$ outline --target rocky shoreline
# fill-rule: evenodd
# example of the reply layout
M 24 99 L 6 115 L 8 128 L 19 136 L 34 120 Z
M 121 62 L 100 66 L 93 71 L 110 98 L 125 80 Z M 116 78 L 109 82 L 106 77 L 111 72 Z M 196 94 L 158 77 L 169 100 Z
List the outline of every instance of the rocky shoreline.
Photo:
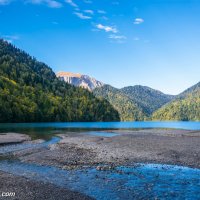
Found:
M 136 130 L 138 131 L 123 130 L 113 131 L 119 135 L 112 137 L 106 137 L 90 135 L 79 133 L 69 133 L 56 135 L 62 139 L 58 143 L 49 145 L 48 147 L 42 146 L 39 148 L 30 148 L 13 152 L 12 151 L 11 157 L 18 160 L 21 162 L 49 166 L 54 166 L 66 170 L 80 169 L 86 167 L 94 167 L 98 170 L 111 170 L 117 166 L 127 165 L 139 163 L 153 163 L 168 164 L 192 167 L 193 168 L 200 168 L 200 131 L 173 130 L 155 129 L 147 129 L 145 130 Z M 16 189 L 28 181 L 22 177 L 20 178 L 0 171 L 0 177 L 1 179 L 7 176 L 6 181 L 2 182 L 5 188 L 12 189 L 14 186 L 10 180 L 18 179 L 18 184 L 16 185 Z M 15 134 L 15 142 L 30 143 L 30 138 L 27 136 Z M 64 194 L 74 195 L 75 199 L 85 199 L 90 198 L 71 192 L 62 190 L 57 187 Z M 40 193 L 44 194 L 44 189 L 52 187 L 44 184 L 42 187 L 38 187 L 34 191 L 36 195 Z M 6 135 L 0 135 L 0 141 L 4 141 L 4 146 L 6 141 Z M 32 187 L 33 182 L 30 182 L 30 187 Z M 33 199 L 34 193 L 33 196 L 27 199 Z M 44 183 L 34 183 L 35 185 Z M 32 143 L 37 143 L 37 141 L 33 141 Z M 53 197 L 56 193 L 52 193 Z M 7 139 L 7 142 L 12 140 Z M 29 182 L 27 188 L 29 188 Z M 51 194 L 51 189 L 49 189 L 49 190 Z M 67 196 L 66 199 L 70 199 Z M 56 197 L 55 199 L 60 199 Z
M 114 137 L 105 137 L 82 134 L 62 134 L 57 136 L 62 138 L 60 142 L 51 146 L 49 149 L 41 149 L 36 152 L 31 153 L 29 149 L 28 155 L 26 151 L 17 153 L 17 158 L 24 162 L 37 163 L 44 165 L 51 165 L 63 168 L 70 169 L 86 166 L 92 166 L 100 164 L 111 165 L 124 165 L 136 163 L 155 163 L 168 164 L 192 167 L 195 168 L 200 168 L 200 131 L 172 130 L 166 130 L 148 129 L 150 130 L 126 131 L 115 131 L 119 135 Z

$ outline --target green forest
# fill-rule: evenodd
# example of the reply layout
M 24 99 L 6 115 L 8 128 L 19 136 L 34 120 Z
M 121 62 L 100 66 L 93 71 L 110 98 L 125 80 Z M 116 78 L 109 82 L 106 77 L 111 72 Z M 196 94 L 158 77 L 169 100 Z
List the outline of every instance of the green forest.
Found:
M 109 101 L 118 112 L 119 112 L 121 122 L 122 121 L 143 121 L 146 117 L 146 115 L 138 105 L 121 91 L 120 89 L 117 89 L 109 85 L 106 85 L 100 88 L 96 88 L 93 92 L 95 95 L 95 96 L 103 98 Z
M 148 117 L 152 115 L 151 114 L 176 97 L 172 96 L 174 95 L 168 95 L 161 92 L 157 90 L 150 88 L 146 86 L 137 85 L 135 86 L 131 86 L 122 88 L 121 91 L 138 105 Z
M 100 88 L 96 88 L 93 92 L 95 96 L 104 98 L 110 102 L 113 106 L 119 113 L 121 121 L 137 121 L 150 120 L 151 114 L 158 109 L 170 101 L 175 97 L 173 96 L 164 94 L 159 91 L 150 88 L 145 86 L 131 86 L 120 89 L 115 88 L 109 85 L 106 85 Z
M 176 96 L 171 95 L 167 95 L 161 92 L 145 86 L 131 86 L 120 89 L 115 88 L 109 85 L 106 85 L 100 88 L 96 88 L 93 92 L 95 96 L 99 97 L 104 98 L 109 101 L 118 112 L 120 116 L 121 121 L 141 121 L 145 120 L 164 121 L 200 121 L 200 83 L 199 83 L 189 88 L 182 93 Z
M 200 121 L 200 82 L 176 96 L 168 95 L 145 86 L 132 86 L 119 89 L 113 87 L 109 85 L 104 85 L 103 87 L 97 88 L 92 93 L 83 88 L 75 87 L 58 79 L 52 69 L 45 64 L 36 60 L 35 58 L 5 41 L 0 39 L 0 122 L 74 122 L 78 121 L 82 122 L 101 121 L 132 121 L 155 120 L 163 120 Z
M 3 40 L 0 40 L 0 122 L 55 122 L 96 121 L 118 121 L 120 120 L 118 112 L 110 104 L 107 100 L 96 98 L 93 94 L 86 90 L 81 88 L 76 88 L 58 79 L 52 69 L 45 64 L 36 60 L 25 52 L 15 47 L 9 43 Z
M 200 81 L 199 83 L 188 89 L 176 97 L 176 99 L 169 103 L 164 106 L 160 109 L 155 112 L 152 117 L 153 120 L 166 120 L 185 121 L 200 121 Z

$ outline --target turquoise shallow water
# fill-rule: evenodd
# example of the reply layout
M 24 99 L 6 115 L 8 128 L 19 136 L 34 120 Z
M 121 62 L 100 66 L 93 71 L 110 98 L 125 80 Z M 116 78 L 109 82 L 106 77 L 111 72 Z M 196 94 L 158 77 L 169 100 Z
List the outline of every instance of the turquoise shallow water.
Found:
M 29 178 L 30 179 L 42 181 L 55 184 L 55 185 L 68 188 L 88 195 L 98 200 L 120 200 L 124 199 L 128 200 L 137 199 L 158 199 L 169 200 L 173 199 L 180 200 L 195 200 L 200 199 L 200 170 L 191 168 L 167 165 L 149 164 L 140 164 L 137 166 L 122 166 L 110 171 L 99 171 L 94 168 L 87 168 L 80 170 L 67 171 L 55 167 L 41 166 L 38 165 L 21 163 L 16 161 L 11 162 L 7 161 L 2 161 L 0 164 L 0 170 Z

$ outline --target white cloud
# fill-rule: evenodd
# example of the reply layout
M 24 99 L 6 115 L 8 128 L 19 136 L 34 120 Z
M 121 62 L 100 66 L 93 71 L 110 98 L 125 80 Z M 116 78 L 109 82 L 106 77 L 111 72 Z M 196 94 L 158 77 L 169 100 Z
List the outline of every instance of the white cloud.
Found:
M 75 15 L 81 19 L 87 20 L 85 19 L 91 19 L 91 17 L 89 16 L 87 16 L 82 13 L 78 12 L 74 12 Z
M 27 2 L 34 4 L 39 4 L 37 5 L 42 4 L 44 4 L 51 8 L 61 8 L 62 6 L 63 5 L 59 2 L 54 0 L 30 0 Z
M 115 34 L 109 36 L 110 39 L 119 40 L 123 40 L 127 39 L 125 36 L 121 35 L 113 35 Z
M 66 0 L 64 1 L 73 7 L 78 7 L 78 5 L 71 0 Z
M 140 18 L 136 18 L 134 21 L 134 24 L 138 25 L 144 23 L 144 19 Z
M 101 10 L 96 11 L 100 14 L 106 14 L 106 11 L 102 10 Z
M 122 35 L 117 35 L 113 34 L 109 36 L 109 39 L 111 39 L 111 42 L 120 43 L 125 43 L 127 38 L 126 36 Z
M 8 39 L 17 40 L 19 39 L 19 36 L 15 35 L 4 35 L 3 37 Z
M 10 0 L 0 0 L 0 5 L 6 5 L 10 3 L 12 1 Z
M 84 12 L 92 15 L 94 14 L 94 11 L 92 10 L 84 10 Z
M 52 0 L 48 0 L 47 3 L 48 6 L 52 8 L 61 8 L 62 6 L 63 5 L 59 2 Z
M 11 43 L 16 40 L 19 40 L 19 36 L 15 35 L 4 35 L 0 37 L 4 38 L 3 39 L 10 43 Z
M 58 2 L 60 1 L 54 0 L 26 0 L 25 3 L 38 4 L 38 5 L 42 4 L 46 5 L 51 8 L 60 8 L 62 7 L 62 3 Z M 0 0 L 0 5 L 6 5 L 12 2 L 14 0 Z
M 115 27 L 109 26 L 105 26 L 101 24 L 97 24 L 99 25 L 96 25 L 96 29 L 97 28 L 101 30 L 104 30 L 106 32 L 110 32 L 117 33 L 118 31 Z

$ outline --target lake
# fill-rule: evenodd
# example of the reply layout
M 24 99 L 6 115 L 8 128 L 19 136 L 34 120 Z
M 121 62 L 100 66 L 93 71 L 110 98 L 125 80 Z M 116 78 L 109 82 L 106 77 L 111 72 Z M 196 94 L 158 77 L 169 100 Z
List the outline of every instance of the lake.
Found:
M 180 129 L 189 130 L 200 130 L 200 122 L 73 122 L 71 123 L 4 123 L 0 124 L 0 133 L 7 132 L 13 132 L 24 133 L 28 134 L 34 139 L 41 138 L 45 139 L 50 139 L 52 135 L 54 135 L 57 133 L 65 133 L 68 131 L 74 132 L 78 132 L 95 131 L 109 129 L 137 129 L 158 128 Z
M 124 129 L 145 128 L 164 128 L 181 129 L 196 130 L 200 130 L 200 122 L 185 122 L 181 121 L 173 122 L 154 122 L 147 121 L 143 122 L 77 122 L 55 123 L 57 122 L 51 123 L 1 123 L 0 125 L 0 129 L 24 128 L 89 128 L 87 129 L 94 128 L 117 129 Z

